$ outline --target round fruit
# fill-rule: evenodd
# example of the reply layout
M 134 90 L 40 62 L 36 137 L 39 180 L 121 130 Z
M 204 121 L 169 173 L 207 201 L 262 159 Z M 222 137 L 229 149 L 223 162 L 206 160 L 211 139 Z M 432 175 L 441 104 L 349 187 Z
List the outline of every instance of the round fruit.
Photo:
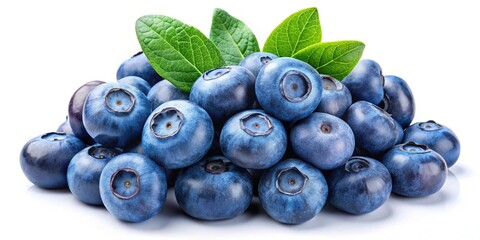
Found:
M 397 130 L 397 125 L 393 119 L 384 110 L 369 102 L 363 101 L 358 101 L 350 106 L 343 117 L 345 121 L 350 127 L 354 133 L 356 146 L 360 151 L 369 155 L 370 156 L 376 156 L 381 155 L 395 145 L 399 133 Z
M 413 142 L 409 142 L 403 144 L 397 145 L 387 152 L 382 158 L 382 162 L 389 171 L 391 175 L 392 179 L 393 192 L 408 197 L 421 197 L 430 195 L 439 191 L 446 181 L 448 169 L 444 159 L 437 153 L 429 148 L 425 145 L 417 144 Z
M 366 59 L 361 59 L 352 71 L 344 78 L 342 82 L 349 90 L 352 96 L 353 102 L 362 101 L 367 101 L 374 104 L 378 104 L 382 101 L 384 94 L 383 86 L 384 84 L 384 77 L 382 73 L 382 69 L 378 63 L 372 60 Z
M 261 106 L 267 113 L 280 120 L 289 122 L 298 120 L 306 117 L 312 113 L 317 107 L 321 99 L 322 91 L 322 87 L 321 76 L 315 69 L 305 62 L 293 58 L 285 57 L 280 57 L 272 60 L 260 70 L 256 80 L 255 89 L 257 100 Z
M 339 167 L 329 173 L 327 180 L 330 192 L 329 201 L 335 207 L 346 212 L 357 215 L 371 212 L 379 208 L 389 198 L 392 188 L 392 180 L 389 172 L 383 164 L 372 158 L 355 156 L 346 162 L 344 166 Z
M 162 80 L 153 86 L 148 93 L 147 97 L 149 100 L 153 109 L 157 108 L 157 107 L 166 102 L 173 100 L 188 100 L 189 98 L 189 94 L 184 92 L 177 88 L 171 83 L 167 80 Z
M 194 102 L 207 111 L 215 125 L 220 128 L 226 120 L 235 114 L 251 107 L 255 99 L 254 87 L 255 83 L 255 76 L 246 68 L 239 66 L 228 66 L 226 67 L 218 68 L 207 71 L 202 76 L 197 79 L 192 87 L 190 94 L 190 100 Z
M 69 102 L 68 113 L 68 120 L 73 133 L 79 138 L 83 141 L 88 144 L 94 144 L 95 142 L 86 130 L 83 121 L 83 113 L 85 101 L 89 93 L 96 87 L 101 84 L 106 83 L 102 81 L 90 81 L 78 88 L 72 96 Z
M 36 137 L 27 142 L 22 149 L 20 155 L 20 164 L 23 172 L 29 181 L 40 188 L 55 189 L 68 187 L 67 180 L 67 172 L 68 166 L 73 156 L 86 147 L 86 145 L 78 138 L 73 135 L 62 133 L 51 132 Z
M 234 165 L 227 159 L 221 156 L 212 156 L 184 169 L 179 175 L 175 184 L 175 195 L 178 203 L 183 210 L 188 214 L 193 217 L 205 220 L 217 220 L 233 218 L 245 212 L 251 202 L 253 195 L 252 185 L 249 174 L 247 171 Z
M 239 66 L 242 66 L 246 68 L 252 72 L 256 78 L 258 74 L 261 68 L 262 68 L 267 64 L 274 59 L 278 58 L 279 57 L 274 54 L 265 52 L 256 52 L 249 55 L 240 61 Z
M 247 110 L 235 115 L 226 122 L 221 132 L 220 139 L 220 146 L 224 155 L 236 165 L 244 168 L 253 169 L 265 169 L 270 167 L 277 163 L 283 156 L 286 150 L 287 144 L 287 135 L 282 123 L 278 120 L 270 116 L 263 111 L 259 110 Z
M 412 121 L 414 117 L 415 113 L 415 104 L 414 100 L 413 95 L 406 81 L 396 76 L 389 75 L 384 77 L 384 96 L 382 101 L 378 105 L 391 115 L 393 119 L 399 122 L 403 129 L 408 127 Z
M 296 159 L 287 159 L 280 162 L 265 172 L 260 180 L 258 193 L 262 206 L 270 217 L 279 222 L 290 224 L 301 224 L 315 217 L 323 207 L 327 199 L 328 193 L 328 188 L 327 183 L 321 171 L 307 163 Z
M 142 222 L 156 215 L 160 211 L 164 204 L 167 192 L 167 180 L 165 174 L 162 169 L 151 160 L 143 155 L 132 153 L 125 153 L 117 156 L 111 159 L 104 168 L 101 174 L 99 187 L 102 201 L 109 212 L 119 219 L 128 222 Z
M 332 77 L 324 75 L 322 78 L 323 91 L 322 93 L 320 102 L 318 106 L 315 111 L 327 113 L 338 117 L 342 117 L 344 113 L 352 103 L 352 98 L 349 90 L 343 83 Z
M 73 195 L 83 202 L 94 205 L 101 205 L 103 204 L 100 196 L 99 183 L 101 172 L 110 159 L 119 154 L 122 150 L 118 149 L 107 148 L 100 145 L 94 145 L 86 148 L 79 152 L 73 157 L 68 166 L 67 175 L 68 186 Z
M 139 90 L 132 86 L 120 83 L 105 83 L 94 88 L 90 93 L 85 101 L 85 105 L 83 111 L 83 119 L 84 125 L 88 133 L 98 143 L 107 147 L 115 147 L 124 148 L 139 141 L 141 136 L 143 125 L 145 121 L 148 117 L 151 111 L 151 106 L 145 95 Z
M 310 163 L 316 167 L 323 170 L 330 170 L 342 165 L 351 157 L 355 147 L 355 137 L 349 125 L 341 119 L 332 115 L 325 113 L 314 112 L 312 115 L 295 123 L 290 132 L 290 139 L 293 151 L 302 159 Z
M 404 133 L 404 137 L 403 142 L 407 142 L 411 141 L 417 143 L 422 144 L 427 146 L 441 155 L 444 159 L 446 163 L 449 168 L 453 166 L 457 161 L 459 157 L 460 153 L 460 143 L 458 138 L 453 131 L 449 128 L 443 125 L 439 124 L 434 121 L 430 120 L 431 121 L 416 123 L 407 128 Z
M 143 52 L 138 52 L 130 58 L 124 61 L 119 67 L 117 71 L 116 76 L 117 80 L 129 76 L 138 76 L 146 81 L 152 86 L 163 79 L 153 68 L 148 60 L 146 56 Z
M 147 156 L 162 166 L 168 169 L 176 169 L 186 167 L 200 161 L 207 152 L 212 144 L 214 132 L 213 124 L 207 112 L 197 105 L 190 101 L 186 100 L 172 100 L 161 105 L 153 111 L 144 124 L 142 138 L 142 145 Z

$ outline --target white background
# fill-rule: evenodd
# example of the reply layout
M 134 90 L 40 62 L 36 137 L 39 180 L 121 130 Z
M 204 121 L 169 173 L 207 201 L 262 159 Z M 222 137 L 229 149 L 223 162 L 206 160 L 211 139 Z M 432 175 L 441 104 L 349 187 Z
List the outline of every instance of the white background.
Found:
M 0 212 L 1 225 L 0 238 L 12 236 L 16 239 L 38 238 L 43 239 L 123 239 L 141 237 L 145 239 L 186 238 L 257 239 L 276 238 L 335 239 L 420 239 L 462 239 L 478 237 L 480 206 L 479 187 L 478 126 L 477 122 L 480 57 L 478 29 L 480 18 L 474 1 L 300 1 L 227 1 L 223 0 L 195 1 L 88 1 L 17 0 L 0 2 L 0 71 L 1 91 L 0 95 L 2 154 Z M 30 139 L 45 132 L 54 131 L 64 119 L 71 94 L 83 83 L 92 80 L 114 81 L 117 68 L 121 62 L 139 50 L 134 28 L 136 18 L 148 14 L 161 14 L 173 17 L 195 26 L 208 35 L 213 8 L 220 7 L 242 20 L 255 32 L 261 46 L 272 29 L 291 13 L 313 5 L 319 9 L 324 41 L 353 39 L 363 41 L 366 45 L 364 57 L 373 59 L 380 63 L 385 73 L 397 75 L 407 80 L 416 98 L 417 110 L 415 121 L 435 120 L 453 129 L 461 140 L 462 152 L 459 162 L 452 168 L 446 184 L 440 192 L 429 197 L 417 199 L 393 197 L 377 211 L 363 216 L 350 216 L 327 207 L 313 220 L 298 226 L 289 226 L 273 222 L 260 208 L 257 203 L 245 214 L 232 220 L 212 222 L 194 220 L 183 214 L 171 194 L 165 207 L 157 217 L 141 224 L 129 224 L 118 221 L 104 209 L 83 204 L 66 191 L 47 191 L 35 187 L 24 177 L 19 165 L 18 158 L 22 146 Z

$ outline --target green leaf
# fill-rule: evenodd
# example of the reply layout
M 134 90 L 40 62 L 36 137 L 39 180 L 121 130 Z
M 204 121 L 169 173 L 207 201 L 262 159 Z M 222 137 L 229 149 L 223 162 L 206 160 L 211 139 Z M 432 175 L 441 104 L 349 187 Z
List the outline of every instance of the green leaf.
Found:
M 361 41 L 342 41 L 318 43 L 310 46 L 296 53 L 293 57 L 308 63 L 316 69 L 319 73 L 329 75 L 341 81 L 346 76 L 351 72 L 361 58 L 365 45 Z
M 257 39 L 251 29 L 238 19 L 232 16 L 222 9 L 215 9 L 210 32 L 210 38 L 219 50 L 223 58 L 228 65 L 236 65 L 245 57 L 255 52 L 259 52 L 260 50 Z
M 149 60 L 154 69 L 163 77 L 168 80 L 174 85 L 185 92 L 189 92 L 195 80 L 202 74 L 208 70 L 226 65 L 216 47 L 205 35 L 195 28 L 170 17 L 158 15 L 147 15 L 138 19 L 136 23 L 136 31 L 139 42 L 143 51 Z
M 263 52 L 269 52 L 281 57 L 290 57 L 300 50 L 314 44 L 321 42 L 322 33 L 317 8 L 307 8 L 291 15 L 287 18 L 279 25 L 274 29 L 267 39 L 263 47 Z

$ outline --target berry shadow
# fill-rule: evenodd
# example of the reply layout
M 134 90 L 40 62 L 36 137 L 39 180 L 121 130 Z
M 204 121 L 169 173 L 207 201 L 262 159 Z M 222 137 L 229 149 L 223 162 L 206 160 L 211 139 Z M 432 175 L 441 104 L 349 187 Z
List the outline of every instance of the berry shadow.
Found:
M 81 201 L 77 198 L 67 189 L 43 189 L 33 185 L 26 190 L 27 194 L 32 195 L 37 199 L 40 199 L 50 203 L 53 201 L 58 201 L 58 204 L 62 204 L 75 205 L 76 209 L 77 208 L 81 209 L 90 214 L 97 214 L 97 213 L 106 215 L 110 215 L 103 205 L 93 205 L 87 204 Z
M 327 202 L 322 210 L 317 217 L 321 222 L 325 225 L 337 222 L 351 222 L 362 223 L 381 222 L 386 220 L 392 217 L 394 213 L 390 200 L 387 200 L 384 204 L 377 209 L 372 212 L 366 214 L 360 215 L 355 215 L 344 212 L 336 208 L 332 205 Z
M 34 185 L 31 185 L 27 190 L 28 193 L 31 194 L 50 194 L 65 195 L 69 195 L 70 193 L 69 189 L 68 188 L 58 189 L 46 189 L 38 187 Z

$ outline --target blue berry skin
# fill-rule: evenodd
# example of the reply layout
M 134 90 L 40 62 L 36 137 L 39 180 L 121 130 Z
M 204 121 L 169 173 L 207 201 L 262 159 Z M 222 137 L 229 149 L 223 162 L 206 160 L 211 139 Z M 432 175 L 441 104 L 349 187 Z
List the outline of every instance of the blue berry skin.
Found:
M 256 80 L 255 91 L 257 100 L 261 106 L 267 113 L 280 120 L 290 122 L 304 118 L 311 114 L 317 107 L 320 102 L 322 93 L 322 88 L 321 75 L 315 69 L 305 62 L 293 58 L 285 57 L 281 57 L 271 61 L 260 70 Z
M 106 82 L 96 80 L 94 81 L 90 81 L 78 88 L 72 96 L 69 102 L 68 113 L 68 120 L 74 134 L 79 138 L 86 143 L 91 145 L 95 143 L 95 142 L 86 130 L 83 121 L 83 113 L 85 101 L 90 92 L 99 85 Z
M 67 134 L 74 135 L 74 134 L 69 122 L 68 116 L 66 116 L 66 120 L 61 124 L 58 127 L 56 131 L 57 132 L 62 132 Z
M 287 135 L 282 123 L 278 120 L 270 116 L 261 110 L 246 110 L 235 115 L 226 122 L 221 132 L 220 139 L 220 146 L 223 153 L 234 164 L 243 168 L 254 169 L 265 169 L 272 166 L 282 159 L 287 147 Z
M 412 92 L 409 87 L 405 80 L 396 76 L 390 75 L 385 76 L 384 89 L 384 96 L 382 100 L 378 105 L 391 115 L 393 119 L 399 122 L 403 129 L 408 127 L 411 123 L 414 117 L 415 113 L 415 103 L 414 98 Z
M 119 67 L 117 71 L 116 76 L 117 80 L 129 76 L 137 76 L 145 80 L 152 86 L 163 79 L 153 68 L 147 58 L 143 52 L 138 52 L 130 58 L 124 61 Z
M 327 199 L 328 193 L 328 188 L 326 180 L 322 172 L 310 164 L 297 159 L 290 158 L 282 161 L 266 171 L 260 179 L 258 190 L 259 198 L 262 206 L 270 217 L 279 222 L 289 224 L 300 224 L 308 221 L 316 216 L 322 209 Z
M 189 94 L 182 91 L 176 87 L 167 80 L 164 80 L 159 82 L 152 87 L 148 93 L 147 97 L 151 103 L 152 109 L 158 108 L 157 107 L 166 102 L 173 100 L 188 100 L 189 98 Z
M 146 156 L 133 153 L 126 153 L 118 155 L 110 160 L 104 168 L 101 174 L 99 187 L 100 189 L 100 195 L 106 209 L 113 215 L 122 221 L 131 222 L 142 222 L 156 215 L 160 211 L 164 204 L 167 192 L 167 180 L 165 174 L 162 169 Z
M 243 59 L 240 61 L 239 66 L 242 66 L 246 68 L 252 72 L 256 78 L 261 68 L 272 60 L 278 58 L 278 56 L 274 54 L 266 52 L 256 52 L 247 56 Z
M 139 90 L 132 86 L 120 83 L 105 83 L 94 88 L 90 93 L 85 101 L 83 116 L 84 125 L 88 133 L 98 143 L 107 147 L 115 147 L 124 148 L 139 141 L 141 136 L 143 125 L 151 112 L 151 106 L 145 95 Z
M 449 128 L 443 125 L 439 124 L 431 120 L 426 122 L 420 122 L 413 124 L 405 130 L 403 142 L 405 143 L 411 141 L 416 143 L 425 145 L 440 154 L 444 159 L 446 163 L 449 168 L 453 166 L 457 161 L 459 157 L 461 148 L 459 140 L 455 133 Z
M 211 147 L 214 135 L 214 129 L 213 124 L 207 112 L 193 102 L 186 100 L 172 100 L 161 105 L 153 111 L 146 121 L 143 129 L 142 142 L 146 155 L 159 164 L 167 169 L 176 169 L 185 167 L 193 164 L 201 160 Z
M 396 140 L 397 138 L 395 145 L 399 144 L 403 142 L 404 134 L 404 130 L 398 121 L 395 120 L 396 128 L 397 132 L 396 137 L 397 135 Z
M 322 78 L 323 91 L 321 96 L 321 100 L 318 106 L 315 111 L 327 113 L 338 117 L 342 117 L 344 113 L 352 103 L 352 98 L 350 92 L 346 86 L 341 82 L 334 78 L 330 76 L 324 75 Z
M 194 102 L 207 111 L 216 127 L 221 127 L 225 121 L 236 113 L 249 109 L 252 105 L 255 99 L 254 87 L 255 85 L 255 76 L 246 68 L 239 66 L 228 66 L 226 67 L 218 68 L 207 71 L 195 81 L 190 93 L 190 100 Z
M 151 88 L 150 84 L 148 82 L 141 78 L 136 76 L 129 76 L 116 80 L 120 83 L 130 85 L 137 88 L 139 90 L 146 95 L 147 95 Z
M 70 161 L 67 172 L 67 178 L 68 186 L 70 190 L 76 198 L 85 203 L 93 205 L 103 205 L 100 195 L 99 184 L 101 172 L 110 159 L 121 153 L 121 149 L 106 148 L 100 145 L 94 145 L 86 148 L 77 153 Z
M 234 218 L 245 212 L 252 200 L 253 194 L 253 186 L 249 174 L 246 170 L 232 164 L 229 160 L 222 156 L 212 156 L 182 170 L 179 175 L 175 184 L 175 194 L 178 204 L 184 212 L 193 217 L 204 220 L 218 220 Z
M 355 136 L 355 142 L 358 149 L 362 152 L 370 156 L 377 156 L 381 155 L 394 146 L 397 140 L 398 133 L 395 121 L 384 110 L 369 102 L 363 101 L 359 101 L 352 104 L 346 112 L 343 118 L 351 128 Z
M 392 179 L 392 191 L 397 194 L 409 197 L 422 197 L 430 195 L 439 191 L 446 181 L 448 168 L 443 158 L 436 152 L 432 150 L 425 145 L 417 144 L 413 142 L 406 143 L 397 145 L 390 150 L 383 156 L 381 161 L 390 172 Z
M 73 156 L 87 146 L 76 136 L 63 133 L 51 132 L 36 137 L 28 141 L 21 150 L 20 157 L 20 165 L 26 178 L 35 185 L 41 188 L 50 189 L 54 189 L 67 188 L 67 172 L 68 166 Z
M 351 214 L 357 215 L 369 213 L 379 208 L 390 196 L 392 189 L 392 180 L 389 172 L 383 164 L 373 158 L 358 156 L 353 156 L 346 164 L 335 169 L 327 175 L 327 180 L 330 192 L 328 200 L 334 207 Z
M 302 159 L 322 170 L 330 170 L 342 165 L 351 157 L 355 147 L 355 136 L 348 124 L 338 117 L 325 113 L 314 112 L 312 115 L 295 123 L 290 132 L 290 139 L 294 152 Z
M 362 101 L 366 101 L 370 102 L 374 104 L 378 104 L 382 101 L 384 94 L 383 86 L 384 78 L 382 74 L 382 70 L 379 64 L 373 60 L 365 59 L 361 59 L 355 67 L 350 74 L 345 77 L 342 82 L 349 90 L 352 96 L 353 102 Z

